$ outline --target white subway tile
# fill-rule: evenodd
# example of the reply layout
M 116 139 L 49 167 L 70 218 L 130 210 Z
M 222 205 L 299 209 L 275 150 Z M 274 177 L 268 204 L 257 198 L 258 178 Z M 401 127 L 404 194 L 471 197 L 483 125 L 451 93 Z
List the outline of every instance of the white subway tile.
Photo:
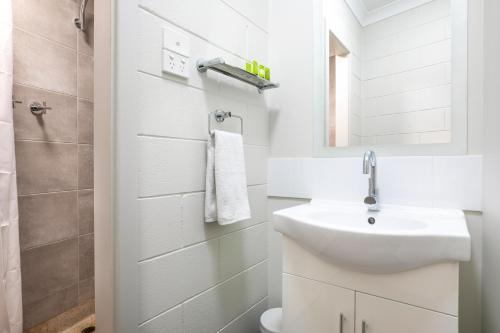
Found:
M 361 139 L 362 144 L 365 145 L 375 145 L 377 141 L 376 142 L 377 138 L 376 136 L 363 136 Z
M 139 73 L 138 107 L 140 114 L 140 119 L 139 134 L 163 136 L 174 138 L 199 139 L 207 140 L 208 134 L 208 122 L 207 117 L 208 113 L 216 109 L 218 103 L 216 95 L 199 90 L 174 81 L 167 80 L 145 74 Z
M 268 178 L 270 182 L 268 185 L 268 196 L 285 197 L 295 197 L 302 198 L 311 196 L 313 192 L 313 181 L 314 177 L 313 162 L 314 159 L 310 158 L 274 158 L 268 160 Z
M 225 3 L 231 7 L 252 22 L 265 31 L 267 31 L 268 23 L 268 12 L 267 8 L 268 4 L 268 0 L 255 0 L 251 1 L 243 0 L 221 0 Z
M 342 201 L 362 201 L 367 190 L 367 179 L 362 173 L 362 156 L 358 158 L 315 158 L 313 162 L 313 184 L 314 188 L 312 194 L 312 198 L 332 199 Z
M 423 144 L 427 144 L 446 143 L 450 143 L 451 141 L 451 131 L 439 131 L 435 132 L 431 132 L 421 133 L 420 143 Z
M 465 210 L 480 211 L 482 207 L 482 156 L 444 156 L 442 157 L 434 157 L 433 161 L 434 169 L 433 201 L 435 207 L 445 208 L 460 208 Z
M 377 136 L 376 140 L 377 144 L 383 145 L 400 144 L 419 144 L 420 142 L 420 134 L 418 133 L 412 133 L 408 134 L 401 134 L 389 135 Z
M 265 184 L 267 181 L 267 169 L 268 147 L 263 146 L 249 145 L 245 145 L 244 149 L 245 155 L 245 161 L 247 177 L 247 181 L 248 185 L 252 185 Z
M 400 113 L 430 109 L 443 108 L 451 106 L 451 84 L 447 84 L 442 86 L 437 86 L 419 90 L 412 91 L 376 98 L 366 100 L 364 105 L 366 108 L 366 115 L 382 115 Z
M 362 89 L 364 98 L 380 97 L 387 95 L 406 92 L 406 91 L 422 89 L 442 85 L 449 84 L 451 81 L 451 71 L 450 64 L 438 64 L 435 65 L 410 71 L 364 81 Z
M 442 41 L 410 50 L 397 53 L 391 55 L 366 62 L 364 67 L 363 80 L 372 79 L 378 77 L 383 77 L 402 72 L 451 61 L 451 40 L 447 39 Z
M 437 109 L 433 110 L 427 110 L 390 115 L 367 118 L 364 118 L 363 122 L 364 135 L 369 136 L 377 135 L 377 136 L 393 134 L 398 134 L 420 132 L 446 130 L 446 113 L 448 109 Z
M 141 322 L 149 319 L 161 313 L 195 295 L 215 285 L 218 280 L 218 240 L 207 242 L 174 252 L 170 254 L 143 262 L 139 263 L 139 298 L 140 318 Z
M 216 332 L 221 329 L 252 306 L 262 300 L 267 296 L 267 262 L 263 262 L 215 287 L 189 300 L 183 304 L 184 333 L 190 333 L 194 332 L 201 333 L 205 332 L 210 333 Z
M 382 203 L 386 203 L 406 205 L 432 207 L 432 157 L 384 157 L 378 159 L 377 172 L 378 170 L 378 178 L 379 198 Z
M 228 235 L 220 238 L 219 250 L 220 252 L 220 279 L 224 280 L 262 261 L 267 258 L 267 225 L 264 223 Z
M 145 137 L 139 137 L 139 195 L 142 197 L 188 192 L 203 191 L 205 187 L 206 157 L 206 142 L 202 141 L 195 141 Z
M 266 66 L 269 66 L 268 61 L 268 35 L 263 31 L 252 24 L 248 25 L 248 49 L 246 59 L 252 60 L 256 60 L 260 63 Z M 246 1 L 245 2 L 251 3 L 254 1 Z M 260 11 L 264 12 L 267 10 L 262 10 Z M 264 0 L 258 0 L 261 1 L 266 1 Z
M 182 318 L 182 306 L 178 306 L 145 323 L 139 326 L 139 333 L 183 333 Z
M 420 6 L 402 13 L 402 14 L 393 16 L 384 20 L 380 21 L 376 24 L 372 24 L 365 27 L 365 38 L 371 40 L 377 40 L 388 36 L 393 35 L 422 26 L 428 23 L 445 18 L 450 16 L 450 0 L 435 0 L 423 6 Z
M 448 33 L 448 29 L 451 25 L 451 18 L 448 16 L 407 30 L 378 39 L 365 39 L 364 60 L 371 60 L 387 56 L 395 53 L 417 48 L 444 40 L 451 37 Z
M 269 114 L 266 108 L 256 106 L 252 105 L 248 105 L 248 106 L 243 114 L 244 120 L 244 142 L 248 144 L 260 145 L 267 146 L 269 145 Z
M 219 0 L 207 0 L 203 1 L 189 0 L 172 0 L 168 1 L 156 0 L 141 0 L 140 5 L 146 8 L 150 11 L 175 24 L 183 27 L 187 30 L 239 56 L 244 57 L 246 53 L 246 27 L 247 23 L 244 18 Z
M 196 193 L 184 195 L 182 199 L 183 243 L 186 246 L 217 237 L 266 221 L 267 194 L 265 185 L 249 186 L 248 191 L 249 200 L 252 218 L 250 220 L 224 226 L 214 223 L 204 223 L 204 193 Z
M 266 311 L 268 306 L 268 301 L 266 297 L 265 299 L 261 301 L 255 305 L 242 315 L 238 317 L 221 330 L 220 329 L 220 333 L 254 333 L 259 332 L 260 328 L 260 316 Z
M 430 156 L 414 157 L 378 157 L 378 173 L 379 195 L 382 203 L 418 206 L 452 207 L 475 211 L 481 211 L 482 161 L 482 156 L 467 155 L 463 156 L 450 156 L 434 157 Z M 270 195 L 288 198 L 298 197 L 307 198 L 323 198 L 342 201 L 352 201 L 361 202 L 367 192 L 367 176 L 361 173 L 361 158 L 302 158 L 278 159 L 270 158 L 269 163 L 269 187 L 272 191 Z M 314 166 L 308 169 L 315 176 L 311 179 L 315 187 L 310 190 L 311 178 L 303 177 L 299 173 L 287 174 L 286 170 L 294 168 L 302 163 Z M 296 187 L 287 186 L 292 182 Z M 296 190 L 302 188 L 302 192 Z
M 140 236 L 140 259 L 145 259 L 172 251 L 182 247 L 182 233 L 181 210 L 181 195 L 155 198 L 139 199 L 139 208 L 140 220 L 139 224 Z

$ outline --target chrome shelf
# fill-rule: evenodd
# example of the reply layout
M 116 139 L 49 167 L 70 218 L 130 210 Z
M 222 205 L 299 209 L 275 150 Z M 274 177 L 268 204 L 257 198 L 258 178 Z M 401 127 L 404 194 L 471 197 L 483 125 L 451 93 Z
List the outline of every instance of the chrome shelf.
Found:
M 202 60 L 197 61 L 197 68 L 199 72 L 205 72 L 209 69 L 241 81 L 254 86 L 258 89 L 259 93 L 261 93 L 265 90 L 271 89 L 279 87 L 279 83 L 275 83 L 267 80 L 238 67 L 233 66 L 225 63 L 225 61 L 221 58 L 216 58 L 208 61 Z

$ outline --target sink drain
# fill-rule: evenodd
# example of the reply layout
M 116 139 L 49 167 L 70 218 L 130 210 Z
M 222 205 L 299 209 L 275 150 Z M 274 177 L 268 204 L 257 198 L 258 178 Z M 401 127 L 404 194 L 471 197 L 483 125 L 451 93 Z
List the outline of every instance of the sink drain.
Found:
M 368 223 L 371 225 L 375 224 L 376 221 L 374 217 L 369 217 L 368 219 Z
M 88 333 L 95 332 L 95 326 L 90 326 L 85 328 L 80 332 L 83 333 Z

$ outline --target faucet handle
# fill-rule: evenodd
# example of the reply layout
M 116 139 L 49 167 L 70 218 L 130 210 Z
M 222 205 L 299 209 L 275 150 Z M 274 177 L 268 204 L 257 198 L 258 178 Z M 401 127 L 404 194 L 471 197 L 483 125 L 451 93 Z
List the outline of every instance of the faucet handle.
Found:
M 44 100 L 43 105 L 38 102 L 34 102 L 30 104 L 30 109 L 33 114 L 38 116 L 46 113 L 47 110 L 52 110 L 52 108 L 47 106 L 45 101 Z

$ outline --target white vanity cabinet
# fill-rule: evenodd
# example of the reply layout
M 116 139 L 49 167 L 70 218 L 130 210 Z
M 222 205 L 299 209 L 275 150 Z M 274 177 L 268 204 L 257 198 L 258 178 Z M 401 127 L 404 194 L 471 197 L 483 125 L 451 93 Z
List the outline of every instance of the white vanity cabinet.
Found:
M 320 282 L 288 274 L 283 274 L 283 288 L 285 291 L 283 299 L 283 308 L 287 310 L 283 313 L 283 322 L 282 331 L 288 333 L 302 333 L 306 332 L 323 333 L 354 333 L 355 318 L 354 314 L 355 306 L 355 292 L 351 290 L 330 285 Z
M 458 263 L 441 263 L 405 272 L 389 274 L 374 274 L 352 271 L 335 265 L 330 261 L 310 252 L 288 237 L 283 236 L 283 321 L 282 325 L 284 333 L 429 333 L 458 333 Z
M 452 333 L 458 332 L 458 318 L 456 317 L 389 300 L 361 293 L 356 293 L 356 328 L 355 332 L 366 333 Z

